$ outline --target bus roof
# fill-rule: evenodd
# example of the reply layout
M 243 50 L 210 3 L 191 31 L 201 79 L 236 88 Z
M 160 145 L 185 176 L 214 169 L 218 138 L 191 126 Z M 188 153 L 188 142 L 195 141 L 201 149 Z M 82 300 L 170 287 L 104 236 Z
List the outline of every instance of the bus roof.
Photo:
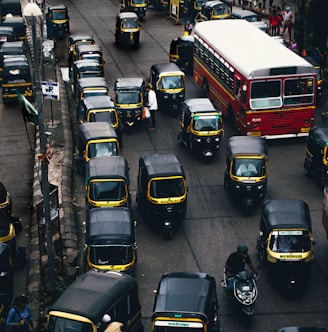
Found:
M 227 19 L 225 20 L 213 20 L 198 23 L 195 28 L 195 38 L 199 37 L 215 50 L 233 67 L 247 78 L 251 78 L 291 74 L 315 74 L 314 67 L 304 59 L 284 46 L 278 43 L 262 31 L 245 20 L 233 19 Z

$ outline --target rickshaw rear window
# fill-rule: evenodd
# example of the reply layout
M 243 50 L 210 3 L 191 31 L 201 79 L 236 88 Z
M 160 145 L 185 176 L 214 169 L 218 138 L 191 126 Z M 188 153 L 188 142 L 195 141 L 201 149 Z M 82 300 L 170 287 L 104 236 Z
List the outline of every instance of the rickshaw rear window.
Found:
M 91 324 L 87 323 L 59 317 L 51 316 L 50 319 L 48 330 L 48 332 L 92 332 L 92 328 Z
M 129 264 L 133 258 L 132 245 L 127 246 L 113 245 L 111 246 L 105 245 L 103 246 L 91 246 L 90 255 L 89 259 L 93 264 L 100 265 L 122 265 Z
M 188 326 L 189 327 L 181 326 L 155 326 L 154 331 L 155 332 L 188 332 L 192 331 L 199 332 L 204 331 L 204 327 L 191 327 L 189 326 L 191 324 L 182 322 L 179 324 L 184 325 L 182 324 L 188 325 Z M 172 322 L 173 325 L 176 322 Z
M 136 29 L 138 27 L 138 23 L 136 19 L 126 19 L 122 21 L 122 25 L 123 29 Z
M 246 158 L 236 158 L 233 163 L 233 167 L 232 169 L 233 175 L 238 176 L 243 176 L 247 177 L 252 176 L 264 176 L 266 171 L 265 168 L 265 163 L 264 159 Z
M 220 121 L 220 117 L 218 116 L 195 116 L 194 118 L 193 125 L 193 129 L 197 131 L 216 131 L 222 128 L 222 125 Z
M 150 195 L 155 198 L 160 198 L 179 197 L 183 196 L 185 193 L 185 188 L 183 178 L 174 178 L 172 179 L 168 178 L 166 179 L 159 179 L 153 180 L 151 181 L 150 190 Z
M 281 231 L 273 231 L 270 240 L 269 247 L 272 251 L 277 252 L 284 252 L 282 253 L 291 252 L 306 252 L 310 250 L 311 246 L 311 240 L 309 231 L 295 230 L 297 231 L 287 231 L 283 230 Z
M 90 158 L 98 156 L 116 156 L 118 153 L 116 142 L 103 142 L 99 143 L 94 143 L 89 145 L 88 153 L 88 157 Z
M 117 104 L 136 104 L 141 103 L 141 93 L 138 91 L 120 91 L 116 93 L 116 100 Z
M 106 112 L 102 111 L 103 112 L 92 112 L 90 115 L 90 122 L 108 122 L 115 125 L 117 121 L 115 114 L 115 112 L 111 112 L 111 111 Z
M 119 201 L 123 199 L 127 196 L 125 184 L 123 181 L 92 181 L 90 185 L 90 199 L 96 201 Z
M 225 6 L 222 6 L 218 7 L 214 7 L 213 10 L 213 15 L 215 16 L 222 15 L 230 13 L 229 12 L 228 8 Z
M 160 81 L 160 88 L 163 89 L 177 89 L 184 88 L 184 83 L 183 76 L 179 75 L 175 76 L 163 76 Z
M 67 13 L 64 11 L 53 11 L 52 14 L 54 20 L 63 20 L 67 19 Z

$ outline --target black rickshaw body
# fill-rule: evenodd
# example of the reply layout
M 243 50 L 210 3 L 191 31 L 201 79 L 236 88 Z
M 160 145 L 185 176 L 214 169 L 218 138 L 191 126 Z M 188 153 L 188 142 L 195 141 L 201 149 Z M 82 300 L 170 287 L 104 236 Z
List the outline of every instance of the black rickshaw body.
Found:
M 127 161 L 123 156 L 103 156 L 95 158 L 91 158 L 86 167 L 86 205 L 89 210 L 96 207 L 117 207 L 121 206 L 130 207 L 130 195 L 129 186 L 130 182 L 129 175 L 129 169 Z
M 67 6 L 64 4 L 57 4 L 59 5 L 54 5 L 47 8 L 46 16 L 46 20 L 47 28 L 48 38 L 63 39 L 69 34 L 70 30 L 69 16 Z
M 104 328 L 101 323 L 103 315 L 108 314 L 113 322 L 122 322 L 125 332 L 143 332 L 144 330 L 141 319 L 141 307 L 138 292 L 137 280 L 128 274 L 111 271 L 105 272 L 90 270 L 79 277 L 70 285 L 65 290 L 50 308 L 48 314 L 48 332 L 60 332 L 64 331 L 77 332 L 101 332 Z
M 266 194 L 268 171 L 268 151 L 266 141 L 264 138 L 247 136 L 233 136 L 228 141 L 226 148 L 226 168 L 224 174 L 224 187 L 237 204 L 241 207 L 245 214 L 250 214 L 253 208 L 263 200 Z
M 7 317 L 13 297 L 14 281 L 14 266 L 13 262 L 12 251 L 9 245 L 5 243 L 0 242 L 0 327 L 3 327 L 5 325 L 5 321 Z
M 0 46 L 5 42 L 11 42 L 16 40 L 14 29 L 13 27 L 9 26 L 0 26 Z
M 324 184 L 326 171 L 328 163 L 328 128 L 319 126 L 314 126 L 310 131 L 307 139 L 306 154 L 304 164 L 304 171 L 307 176 L 312 176 L 320 182 L 323 187 Z
M 5 213 L 9 215 L 11 215 L 12 211 L 12 200 L 9 193 L 6 188 L 4 184 L 1 181 L 0 184 L 0 211 L 4 211 L 2 212 Z
M 140 26 L 137 14 L 133 12 L 122 12 L 117 15 L 116 19 L 115 38 L 116 43 L 127 47 L 136 48 L 139 46 L 140 32 Z
M 172 238 L 174 229 L 185 219 L 187 207 L 187 191 L 186 178 L 182 164 L 174 154 L 153 154 L 140 157 L 139 162 L 138 176 L 137 197 L 138 208 L 145 217 L 152 225 L 160 228 L 168 239 Z
M 175 63 L 181 70 L 187 74 L 192 74 L 193 70 L 193 57 L 194 37 L 192 34 L 187 36 L 183 36 L 173 39 L 170 45 L 169 57 L 169 61 Z
M 180 113 L 181 107 L 185 97 L 185 75 L 175 63 L 170 62 L 166 63 L 156 64 L 152 65 L 150 71 L 150 77 L 149 81 L 153 86 L 153 88 L 156 93 L 159 110 L 171 114 L 176 115 Z
M 121 0 L 120 8 L 121 12 L 134 12 L 137 16 L 139 19 L 143 19 L 145 17 L 148 5 L 148 0 Z
M 119 78 L 115 81 L 114 92 L 114 101 L 116 108 L 122 123 L 126 132 L 131 132 L 132 129 L 141 124 L 142 120 L 142 111 L 144 103 L 145 87 L 145 81 L 141 78 Z
M 25 18 L 16 16 L 10 17 L 7 16 L 5 20 L 2 24 L 2 26 L 10 26 L 14 28 L 15 36 L 16 40 L 20 41 L 24 41 L 26 38 L 26 24 L 24 19 Z
M 78 45 L 84 44 L 88 45 L 89 44 L 96 44 L 93 38 L 93 35 L 89 34 L 73 34 L 68 37 L 68 63 L 69 69 L 70 71 L 73 63 L 73 62 L 77 60 L 76 56 L 77 54 L 77 49 Z
M 116 132 L 122 147 L 123 133 L 123 126 L 121 120 L 118 115 L 118 113 L 112 98 L 108 96 L 90 96 L 82 99 L 81 104 L 81 111 L 80 118 L 82 122 L 106 122 L 110 123 Z
M 218 0 L 214 0 L 210 1 L 206 1 L 203 5 L 201 10 L 197 16 L 195 20 L 197 21 L 195 22 L 200 22 L 209 20 L 213 20 L 226 19 L 230 18 L 230 10 L 228 4 Z
M 105 62 L 103 56 L 103 52 L 102 47 L 96 44 L 82 44 L 77 46 L 77 49 L 76 60 L 93 60 L 98 62 L 102 68 L 103 72 L 104 70 L 104 66 Z
M 315 69 L 317 76 L 317 98 L 320 98 L 322 95 L 323 83 L 323 79 L 324 75 L 322 66 L 320 64 L 316 59 L 311 56 L 304 56 L 304 59 L 310 63 L 311 64 L 312 64 Z
M 88 269 L 93 269 L 99 271 L 116 271 L 126 273 L 133 276 L 136 269 L 137 257 L 137 246 L 135 232 L 135 223 L 130 209 L 126 207 L 105 207 L 100 209 L 92 209 L 88 212 L 86 221 L 85 244 L 85 258 Z
M 197 15 L 201 10 L 203 5 L 207 0 L 187 0 L 183 2 L 183 8 L 184 16 L 185 18 L 189 18 L 191 22 L 195 22 L 194 21 Z
M 2 243 L 7 244 L 10 248 L 11 256 L 13 263 L 15 263 L 16 249 L 17 248 L 16 237 L 15 228 L 12 222 L 11 223 L 12 219 L 11 218 L 7 220 L 11 222 L 6 224 L 3 223 L 0 228 L 0 243 Z
M 171 332 L 180 330 L 190 332 L 194 331 L 201 332 L 220 332 L 220 321 L 218 313 L 219 305 L 217 296 L 216 283 L 215 278 L 205 273 L 195 272 L 169 272 L 162 276 L 157 289 L 153 307 L 151 330 L 153 332 Z
M 111 125 L 107 122 L 91 122 L 89 123 L 83 123 L 79 125 L 77 141 L 77 145 L 75 148 L 74 161 L 75 159 L 75 166 L 77 173 L 85 173 L 85 165 L 89 162 L 91 158 L 95 157 L 104 156 L 118 156 L 120 153 L 120 146 L 118 137 L 115 131 Z
M 97 61 L 91 60 L 78 60 L 73 62 L 72 66 L 71 75 L 71 81 L 73 94 L 74 96 L 76 95 L 77 85 L 78 80 L 83 78 L 102 77 L 104 76 L 103 68 L 102 67 Z
M 8 14 L 11 16 L 16 17 L 22 17 L 22 9 L 20 0 L 1 0 L 0 6 L 1 18 L 1 24 L 4 22 Z
M 5 58 L 3 61 L 2 82 L 2 93 L 3 103 L 5 104 L 18 101 L 18 92 L 30 101 L 33 102 L 34 98 L 32 82 L 32 77 L 29 63 L 25 55 L 21 56 Z
M 208 98 L 193 98 L 187 100 L 182 104 L 182 108 L 180 121 L 180 125 L 178 137 L 178 141 L 190 149 L 193 153 L 206 159 L 214 157 L 215 153 L 219 150 L 224 133 L 224 130 L 222 118 L 222 113 L 216 109 Z
M 313 242 L 311 218 L 308 204 L 302 200 L 294 199 L 273 199 L 263 202 L 260 220 L 260 234 L 257 241 L 257 248 L 261 261 L 267 268 L 271 275 L 275 276 L 278 274 L 282 280 L 287 276 L 295 278 L 299 280 L 308 281 L 310 266 L 314 259 Z

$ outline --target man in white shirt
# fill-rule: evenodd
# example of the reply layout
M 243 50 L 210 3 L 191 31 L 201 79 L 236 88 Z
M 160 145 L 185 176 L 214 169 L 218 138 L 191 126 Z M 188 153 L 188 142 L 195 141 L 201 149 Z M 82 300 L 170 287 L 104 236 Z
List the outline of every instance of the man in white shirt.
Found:
M 152 85 L 153 84 L 149 83 L 146 88 L 146 90 L 148 94 L 148 102 L 147 107 L 149 108 L 151 117 L 150 118 L 150 125 L 148 129 L 150 131 L 154 131 L 156 126 L 155 113 L 157 112 L 158 108 L 158 106 L 156 94 L 154 90 L 152 89 Z

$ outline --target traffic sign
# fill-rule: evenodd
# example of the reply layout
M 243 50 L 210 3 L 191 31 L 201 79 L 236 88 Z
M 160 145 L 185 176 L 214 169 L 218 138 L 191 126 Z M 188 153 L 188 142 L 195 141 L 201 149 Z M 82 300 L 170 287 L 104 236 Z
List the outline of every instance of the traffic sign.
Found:
M 59 100 L 60 97 L 59 92 L 59 84 L 58 82 L 48 81 L 43 81 L 42 84 L 42 93 L 44 98 L 55 100 Z

